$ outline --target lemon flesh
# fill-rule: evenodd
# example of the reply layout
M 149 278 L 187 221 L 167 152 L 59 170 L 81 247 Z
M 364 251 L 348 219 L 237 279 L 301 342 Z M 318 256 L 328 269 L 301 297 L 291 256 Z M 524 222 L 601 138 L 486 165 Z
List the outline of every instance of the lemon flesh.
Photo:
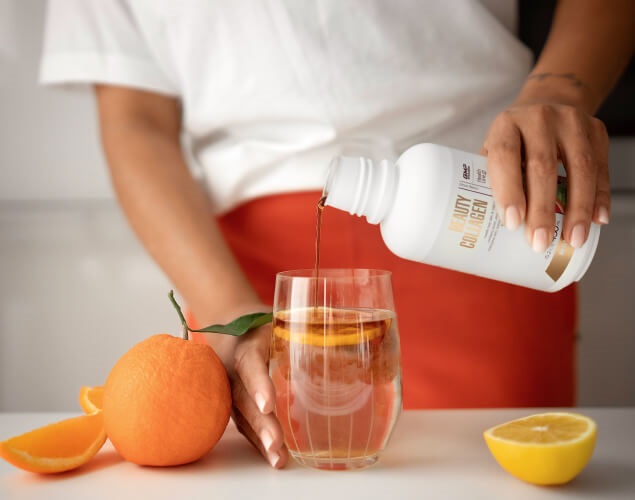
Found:
M 501 424 L 484 431 L 484 437 L 490 451 L 500 466 L 514 476 L 529 483 L 544 485 L 557 485 L 569 482 L 581 472 L 590 460 L 595 446 L 597 431 L 596 423 L 588 417 L 573 413 L 552 412 L 533 415 Z

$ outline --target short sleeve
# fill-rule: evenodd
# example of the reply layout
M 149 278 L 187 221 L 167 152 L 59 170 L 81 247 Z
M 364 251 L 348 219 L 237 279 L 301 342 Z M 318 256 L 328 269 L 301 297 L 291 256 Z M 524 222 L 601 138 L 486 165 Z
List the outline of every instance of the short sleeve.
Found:
M 177 95 L 177 88 L 159 65 L 147 44 L 127 0 L 49 0 L 48 4 L 39 79 L 42 84 L 60 84 L 101 83 L 128 86 L 170 95 Z

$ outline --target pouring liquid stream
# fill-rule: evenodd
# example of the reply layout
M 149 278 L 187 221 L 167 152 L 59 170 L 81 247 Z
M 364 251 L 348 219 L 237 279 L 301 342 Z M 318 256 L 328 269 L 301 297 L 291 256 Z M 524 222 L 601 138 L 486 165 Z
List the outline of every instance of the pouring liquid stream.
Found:
M 323 212 L 325 207 L 326 195 L 324 195 L 319 200 L 316 206 L 316 227 L 315 250 L 314 272 L 313 273 L 315 279 L 314 286 L 314 309 L 317 310 L 318 304 L 318 284 L 320 260 L 320 246 L 322 222 Z

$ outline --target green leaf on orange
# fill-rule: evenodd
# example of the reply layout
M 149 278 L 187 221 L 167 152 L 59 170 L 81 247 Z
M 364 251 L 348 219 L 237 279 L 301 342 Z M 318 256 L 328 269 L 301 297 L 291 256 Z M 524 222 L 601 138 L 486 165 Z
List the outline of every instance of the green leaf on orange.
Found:
M 246 314 L 239 317 L 227 324 L 213 324 L 200 329 L 193 329 L 189 327 L 182 312 L 181 308 L 174 297 L 173 291 L 171 289 L 169 296 L 172 303 L 177 311 L 185 332 L 218 333 L 235 336 L 239 336 L 259 327 L 271 322 L 273 317 L 272 312 L 259 312 Z
M 250 313 L 239 317 L 227 324 L 218 324 L 210 325 L 204 328 L 190 331 L 197 332 L 210 332 L 226 334 L 235 336 L 239 336 L 272 321 L 273 316 L 271 312 L 266 313 L 262 312 Z

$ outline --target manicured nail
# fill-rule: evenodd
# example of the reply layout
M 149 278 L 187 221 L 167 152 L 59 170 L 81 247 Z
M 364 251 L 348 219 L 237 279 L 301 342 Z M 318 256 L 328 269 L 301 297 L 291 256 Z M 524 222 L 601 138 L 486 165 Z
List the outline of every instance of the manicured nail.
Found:
M 260 438 L 263 445 L 266 450 L 269 451 L 273 443 L 273 438 L 271 434 L 268 429 L 263 429 L 261 432 Z
M 267 458 L 271 466 L 275 468 L 277 465 L 280 459 L 280 455 L 278 453 L 274 452 L 268 452 L 267 454 Z
M 505 212 L 501 206 L 497 204 L 495 204 L 495 208 L 497 215 L 500 220 L 502 225 L 505 226 Z
M 504 226 L 508 229 L 512 231 L 516 230 L 520 224 L 520 214 L 518 210 L 515 206 L 508 206 L 505 212 Z
M 539 253 L 543 253 L 547 250 L 549 243 L 549 238 L 547 230 L 544 228 L 539 228 L 534 231 L 532 241 L 532 248 L 535 252 Z
M 597 216 L 597 220 L 602 224 L 608 224 L 609 222 L 609 212 L 607 208 L 603 206 L 602 206 L 598 208 Z
M 584 243 L 586 235 L 586 230 L 585 226 L 581 224 L 577 224 L 573 229 L 571 234 L 570 243 L 572 247 L 576 248 L 580 248 Z
M 255 393 L 254 398 L 255 402 L 261 413 L 265 413 L 265 409 L 266 401 L 264 396 L 260 393 Z

